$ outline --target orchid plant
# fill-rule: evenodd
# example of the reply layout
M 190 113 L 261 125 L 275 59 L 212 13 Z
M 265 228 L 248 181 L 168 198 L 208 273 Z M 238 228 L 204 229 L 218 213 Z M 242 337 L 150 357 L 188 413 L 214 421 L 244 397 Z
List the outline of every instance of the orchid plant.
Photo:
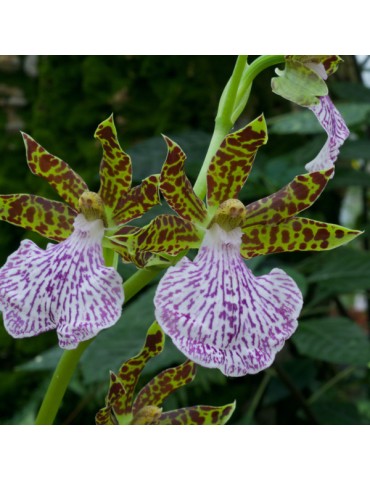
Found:
M 245 56 L 240 56 L 220 100 L 214 134 L 194 188 L 185 174 L 186 156 L 180 146 L 166 136 L 167 154 L 160 173 L 146 177 L 139 186 L 133 188 L 131 158 L 121 149 L 112 115 L 99 125 L 95 134 L 103 149 L 98 193 L 91 192 L 84 180 L 63 161 L 49 153 L 28 135 L 23 134 L 28 164 L 32 172 L 48 181 L 66 203 L 27 194 L 0 195 L 0 219 L 34 231 L 55 242 L 44 250 L 25 239 L 0 270 L 0 305 L 6 330 L 15 338 L 29 337 L 56 328 L 60 346 L 65 351 L 51 381 L 36 422 L 52 423 L 79 358 L 96 335 L 118 321 L 125 302 L 138 293 L 160 272 L 166 270 L 155 293 L 153 315 L 157 321 L 149 328 L 144 347 L 138 355 L 124 362 L 117 375 L 111 373 L 106 405 L 96 415 L 96 424 L 224 424 L 235 409 L 234 403 L 219 407 L 195 406 L 163 413 L 162 404 L 167 395 L 194 379 L 196 364 L 219 369 L 226 377 L 254 374 L 269 367 L 296 329 L 303 302 L 302 294 L 293 278 L 278 267 L 261 276 L 255 276 L 245 261 L 253 257 L 281 252 L 326 250 L 335 248 L 356 238 L 361 232 L 299 216 L 319 198 L 334 173 L 338 150 L 350 133 L 329 97 L 325 79 L 338 68 L 338 56 L 262 56 L 249 65 Z M 267 127 L 263 114 L 236 132 L 231 129 L 248 101 L 253 80 L 265 68 L 283 63 L 285 67 L 271 80 L 274 93 L 312 111 L 327 134 L 327 141 L 317 156 L 305 166 L 308 173 L 301 173 L 277 192 L 246 206 L 237 198 L 249 176 L 258 151 L 267 141 Z M 147 361 L 163 349 L 165 332 L 188 359 L 185 363 L 158 374 L 133 397 L 139 376 Z M 129 224 L 160 202 L 159 192 L 175 213 L 159 215 L 143 228 Z M 124 283 L 116 270 L 118 258 L 136 266 L 139 270 Z M 199 250 L 192 261 L 186 256 L 190 248 Z

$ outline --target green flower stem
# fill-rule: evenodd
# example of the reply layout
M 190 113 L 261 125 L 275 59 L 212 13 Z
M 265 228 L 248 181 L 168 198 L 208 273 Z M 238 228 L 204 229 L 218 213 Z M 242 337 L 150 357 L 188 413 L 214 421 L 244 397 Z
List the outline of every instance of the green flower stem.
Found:
M 338 383 L 350 375 L 355 371 L 356 367 L 352 366 L 351 366 L 341 371 L 327 382 L 323 385 L 315 392 L 310 397 L 307 402 L 310 405 L 316 401 L 325 393 Z
M 74 372 L 83 353 L 95 338 L 79 343 L 77 348 L 73 350 L 65 350 L 55 370 L 44 398 L 35 422 L 36 425 L 51 425 L 54 421 L 62 401 L 64 395 Z M 125 295 L 125 304 L 129 300 L 158 275 L 159 270 L 140 270 L 133 275 L 123 284 Z
M 220 100 L 218 111 L 215 121 L 215 127 L 207 153 L 199 174 L 194 186 L 194 191 L 200 198 L 204 198 L 206 194 L 206 177 L 209 165 L 213 157 L 217 151 L 224 138 L 229 132 L 246 105 L 254 78 L 265 69 L 271 66 L 284 62 L 284 56 L 280 55 L 266 55 L 258 58 L 250 65 L 247 64 L 247 56 L 239 56 L 231 77 L 225 88 Z
M 233 112 L 231 118 L 233 125 L 244 109 L 247 102 L 252 85 L 253 81 L 261 72 L 270 67 L 285 62 L 285 58 L 284 55 L 264 55 L 257 58 L 251 65 L 247 65 L 243 74 L 238 91 L 235 103 Z
M 247 60 L 247 56 L 238 56 L 232 75 L 227 84 L 222 94 L 219 104 L 217 115 L 215 121 L 215 128 L 206 156 L 194 187 L 194 191 L 200 198 L 204 198 L 206 193 L 206 176 L 209 164 L 212 158 L 216 152 L 226 134 L 228 133 L 232 126 L 231 118 L 239 86 L 245 67 Z
M 256 410 L 260 402 L 268 384 L 270 380 L 271 376 L 271 371 L 267 370 L 261 381 L 255 394 L 252 399 L 252 401 L 248 410 L 247 414 L 245 418 L 245 424 L 251 425 Z

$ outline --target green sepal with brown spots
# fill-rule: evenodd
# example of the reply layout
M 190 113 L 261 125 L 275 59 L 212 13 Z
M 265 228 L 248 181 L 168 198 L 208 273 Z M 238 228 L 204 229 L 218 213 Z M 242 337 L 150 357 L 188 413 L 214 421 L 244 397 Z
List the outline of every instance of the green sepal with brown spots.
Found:
M 317 199 L 324 189 L 332 175 L 334 168 L 296 176 L 291 182 L 281 189 L 267 197 L 258 200 L 246 206 L 246 216 L 242 226 L 244 227 L 256 224 L 276 224 L 295 215 L 311 206 Z
M 305 64 L 309 66 L 316 65 L 316 68 L 323 68 L 325 72 L 326 76 L 329 76 L 336 72 L 340 63 L 343 61 L 338 55 L 288 55 L 285 57 L 286 61 L 291 61 L 291 60 Z
M 191 222 L 174 215 L 169 215 L 159 215 L 146 226 L 142 228 L 139 232 L 126 236 L 119 235 L 112 237 L 113 240 L 121 243 L 127 247 L 127 249 L 133 252 L 138 251 L 145 251 L 155 253 L 164 253 L 174 256 L 181 252 L 190 248 L 195 248 L 199 246 L 203 237 L 203 233 L 196 225 Z
M 98 411 L 95 416 L 95 423 L 98 425 L 113 425 L 117 424 L 117 423 L 112 413 L 112 411 L 111 407 L 104 407 Z
M 265 120 L 263 114 L 243 128 L 226 136 L 215 155 L 212 159 L 207 172 L 207 203 L 210 210 L 210 216 L 214 213 L 211 209 L 216 209 L 221 203 L 229 199 L 237 198 L 240 191 L 247 179 L 251 170 L 255 156 L 259 147 L 267 142 L 267 129 Z
M 200 406 L 187 407 L 163 413 L 160 418 L 159 424 L 164 425 L 224 425 L 230 418 L 235 409 L 236 403 L 233 403 L 219 407 L 198 405 Z
M 154 357 L 161 353 L 164 347 L 164 342 L 165 338 L 163 332 L 158 324 L 155 321 L 150 327 L 147 333 L 145 343 L 139 354 L 125 362 L 120 369 L 117 376 L 123 387 L 125 393 L 120 402 L 120 408 L 119 406 L 120 415 L 131 413 L 135 388 L 139 377 L 149 359 Z
M 295 251 L 316 251 L 333 249 L 354 239 L 363 232 L 355 230 L 351 230 L 341 226 L 317 221 L 300 217 L 295 217 L 283 221 L 279 224 L 271 225 L 270 224 L 249 226 L 241 229 L 243 233 L 242 239 L 241 254 L 244 258 L 251 258 L 256 256 L 282 252 Z
M 341 62 L 340 57 L 334 55 L 312 56 L 297 56 L 291 55 L 285 57 L 285 70 L 276 69 L 277 77 L 273 78 L 271 82 L 273 92 L 301 106 L 311 106 L 319 102 L 318 97 L 325 96 L 329 93 L 324 78 L 334 72 L 337 68 L 338 63 Z
M 126 424 L 130 423 L 132 419 L 131 408 L 128 410 L 126 407 L 126 393 L 121 381 L 113 372 L 110 372 L 110 383 L 108 393 L 105 401 L 107 405 L 97 413 L 95 419 L 96 423 L 103 424 L 117 424 Z
M 136 218 L 140 217 L 154 206 L 160 204 L 159 189 L 159 174 L 155 174 L 144 179 L 141 184 L 131 189 L 126 195 L 121 197 L 118 201 L 113 214 L 113 221 L 115 224 L 126 223 Z
M 138 394 L 133 405 L 133 412 L 134 416 L 144 407 L 148 405 L 161 407 L 165 399 L 176 390 L 189 383 L 194 379 L 196 371 L 196 364 L 189 360 L 180 365 L 161 372 L 142 388 Z
M 121 259 L 124 263 L 131 263 L 140 269 L 145 268 L 153 255 L 149 252 L 141 251 L 129 251 L 127 247 L 124 243 L 118 243 L 113 240 L 109 240 L 108 242 L 105 242 L 105 245 L 116 252 L 120 255 Z
M 192 221 L 203 226 L 207 221 L 207 210 L 203 202 L 195 193 L 191 184 L 184 171 L 184 164 L 186 159 L 186 155 L 179 146 L 175 142 L 164 136 L 165 141 L 168 149 L 167 156 L 162 168 L 160 179 L 160 189 L 169 206 L 181 217 L 187 220 Z
M 77 214 L 74 210 L 64 203 L 43 198 L 39 196 L 28 194 L 11 194 L 9 195 L 0 195 L 0 219 L 10 223 L 38 233 L 47 238 L 57 241 L 61 241 L 69 237 L 73 230 L 73 223 Z
M 129 155 L 124 152 L 121 147 L 118 140 L 117 133 L 113 118 L 113 114 L 109 118 L 99 124 L 95 132 L 94 137 L 99 140 L 103 149 L 103 158 L 100 165 L 100 187 L 99 194 L 105 205 L 108 221 L 112 218 L 117 207 L 122 198 L 128 193 L 131 188 L 132 178 L 132 164 Z
M 78 200 L 83 193 L 88 190 L 88 186 L 84 181 L 67 163 L 55 156 L 49 153 L 33 139 L 28 135 L 22 132 L 22 136 L 25 144 L 28 165 L 31 171 L 36 175 L 47 180 L 53 189 L 54 188 L 61 198 L 70 205 L 73 209 L 78 210 Z

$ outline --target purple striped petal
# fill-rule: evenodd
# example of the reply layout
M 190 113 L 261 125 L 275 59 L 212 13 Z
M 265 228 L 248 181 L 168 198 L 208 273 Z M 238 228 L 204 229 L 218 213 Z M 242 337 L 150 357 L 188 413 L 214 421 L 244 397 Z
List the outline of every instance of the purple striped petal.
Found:
M 0 270 L 0 308 L 3 314 L 5 328 L 15 338 L 29 337 L 56 328 L 60 347 L 67 349 L 76 348 L 79 342 L 92 338 L 101 330 L 112 325 L 119 319 L 124 298 L 121 278 L 114 268 L 104 266 L 101 243 L 104 233 L 104 227 L 101 220 L 89 221 L 81 214 L 76 217 L 74 224 L 74 232 L 64 241 L 58 244 L 49 244 L 46 250 L 42 250 L 29 240 L 22 241 L 20 248 L 9 257 L 6 263 Z
M 339 148 L 344 142 L 349 135 L 349 131 L 341 115 L 327 95 L 319 98 L 320 102 L 316 105 L 313 105 L 309 107 L 313 112 L 328 135 L 328 138 L 325 144 L 317 156 L 310 162 L 305 165 L 306 170 L 309 172 L 313 172 L 321 170 L 331 169 L 339 154 Z
M 207 367 L 220 369 L 227 376 L 239 376 L 255 373 L 270 366 L 278 352 L 297 327 L 297 321 L 302 305 L 302 295 L 294 281 L 283 271 L 275 268 L 267 275 L 255 277 L 245 264 L 240 254 L 242 232 L 239 227 L 227 233 L 215 224 L 207 232 L 197 256 L 193 262 L 184 257 L 176 266 L 169 268 L 160 282 L 154 299 L 157 321 L 179 349 L 194 362 Z

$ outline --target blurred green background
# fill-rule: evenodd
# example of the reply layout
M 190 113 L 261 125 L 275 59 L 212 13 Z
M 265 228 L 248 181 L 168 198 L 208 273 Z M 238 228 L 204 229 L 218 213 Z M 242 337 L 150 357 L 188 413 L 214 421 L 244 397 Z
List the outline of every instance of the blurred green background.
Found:
M 219 371 L 199 368 L 196 380 L 174 394 L 166 401 L 165 410 L 195 404 L 221 405 L 237 399 L 237 408 L 229 424 L 370 424 L 369 372 L 370 354 L 369 327 L 370 255 L 369 251 L 370 119 L 370 90 L 364 83 L 363 74 L 370 62 L 368 57 L 343 56 L 344 62 L 328 82 L 330 94 L 351 130 L 351 135 L 342 148 L 334 177 L 322 195 L 304 216 L 363 230 L 364 234 L 354 242 L 331 252 L 283 254 L 259 257 L 247 263 L 257 275 L 277 266 L 287 271 L 300 284 L 305 300 L 299 327 L 271 368 L 256 375 L 239 378 L 226 378 Z M 179 143 L 188 155 L 187 172 L 190 179 L 195 180 L 209 143 L 219 98 L 235 64 L 235 56 L 0 56 L 0 194 L 27 192 L 57 199 L 53 190 L 28 170 L 20 130 L 27 132 L 49 151 L 66 161 L 85 179 L 91 190 L 98 190 L 98 170 L 102 150 L 92 136 L 98 124 L 113 112 L 122 147 L 132 156 L 135 182 L 150 174 L 159 172 L 166 153 L 161 133 L 168 135 Z M 237 125 L 241 127 L 263 111 L 269 125 L 269 143 L 259 151 L 252 174 L 242 192 L 241 200 L 248 203 L 275 191 L 304 171 L 303 166 L 318 153 L 327 138 L 312 114 L 271 93 L 270 81 L 274 73 L 272 68 L 260 75 L 254 83 L 250 100 Z M 122 362 L 137 353 L 143 344 L 146 330 L 154 319 L 152 302 L 156 284 L 152 283 L 124 308 L 122 318 L 114 327 L 101 333 L 84 354 L 57 417 L 59 424 L 93 424 L 96 411 L 104 404 L 110 370 L 116 371 Z M 14 341 L 0 322 L 0 424 L 25 424 L 33 422 L 53 370 L 61 354 L 54 331 L 33 338 Z M 0 228 L 0 266 L 23 238 L 30 238 L 44 247 L 47 240 L 1 221 Z M 185 360 L 167 338 L 165 351 L 147 366 L 141 380 L 144 385 L 156 372 Z M 119 265 L 120 273 L 125 278 L 136 270 L 131 265 Z M 159 210 L 153 210 L 140 221 L 147 223 Z

